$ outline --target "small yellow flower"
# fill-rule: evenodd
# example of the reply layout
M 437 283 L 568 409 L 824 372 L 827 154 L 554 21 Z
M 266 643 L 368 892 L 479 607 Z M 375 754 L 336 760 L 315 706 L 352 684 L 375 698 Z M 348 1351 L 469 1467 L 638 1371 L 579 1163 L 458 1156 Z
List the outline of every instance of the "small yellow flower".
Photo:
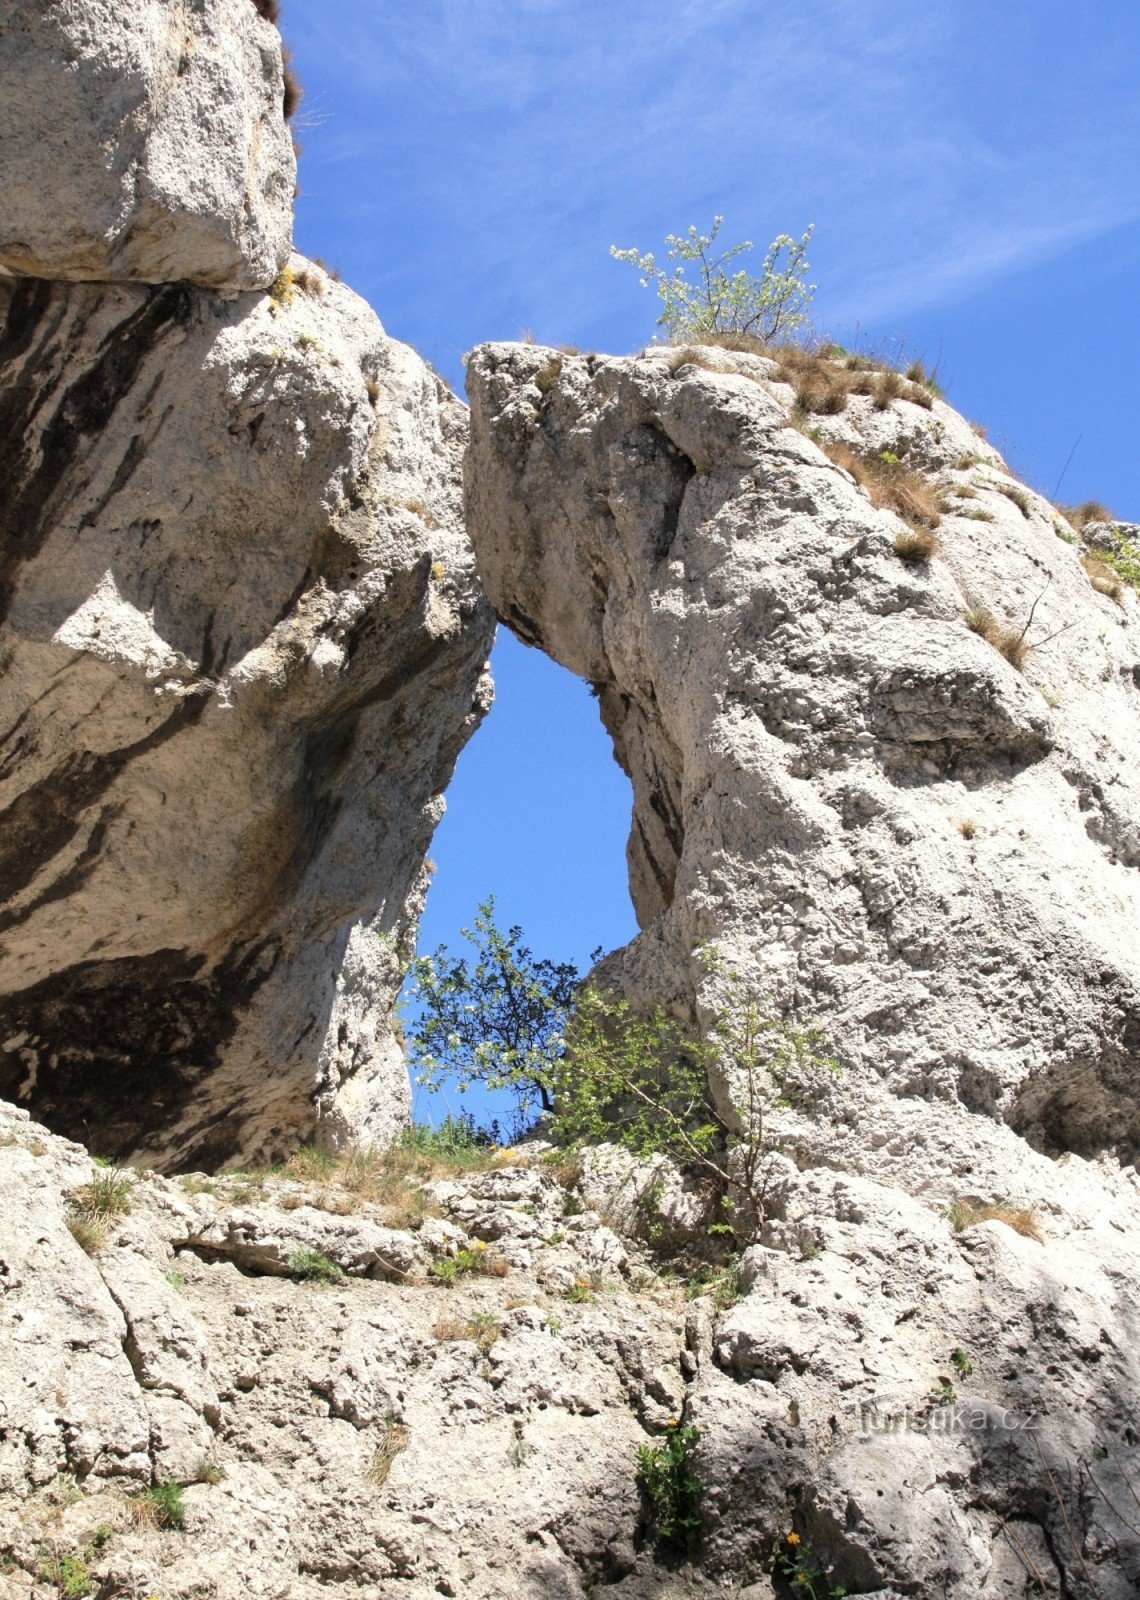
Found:
M 793 1531 L 788 1533 L 786 1537 L 787 1543 L 793 1546 L 799 1545 L 801 1542 L 801 1536 L 797 1533 Z
M 485 1241 L 480 1240 L 475 1243 L 475 1249 L 478 1251 L 484 1251 L 487 1249 L 487 1245 Z

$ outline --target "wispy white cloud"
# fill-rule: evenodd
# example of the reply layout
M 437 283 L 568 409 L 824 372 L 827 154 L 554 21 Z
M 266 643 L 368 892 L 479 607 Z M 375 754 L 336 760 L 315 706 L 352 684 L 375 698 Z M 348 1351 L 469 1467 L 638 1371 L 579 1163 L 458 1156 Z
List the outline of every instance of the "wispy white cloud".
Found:
M 319 79 L 322 125 L 309 140 L 309 170 L 323 187 L 351 194 L 351 225 L 362 250 L 375 249 L 375 271 L 425 309 L 445 285 L 464 302 L 524 319 L 548 316 L 588 337 L 630 314 L 632 296 L 604 255 L 609 241 L 652 246 L 666 230 L 724 211 L 728 230 L 758 239 L 815 221 L 822 313 L 834 319 L 891 317 L 962 294 L 979 284 L 1140 216 L 1140 168 L 1123 133 L 1137 100 L 1136 25 L 1129 7 L 1105 0 L 1094 32 L 1077 0 L 1036 0 L 1035 6 L 995 6 L 988 0 L 932 0 L 921 8 L 878 0 L 768 0 L 623 0 L 419 0 L 415 7 L 364 0 L 290 0 L 289 28 L 302 69 Z M 1066 14 L 1074 29 L 1059 48 L 1058 24 Z

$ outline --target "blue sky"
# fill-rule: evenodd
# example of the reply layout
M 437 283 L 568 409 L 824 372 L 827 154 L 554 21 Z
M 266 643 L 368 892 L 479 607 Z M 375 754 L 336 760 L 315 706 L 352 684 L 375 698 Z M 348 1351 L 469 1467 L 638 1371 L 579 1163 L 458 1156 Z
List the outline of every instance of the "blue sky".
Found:
M 1140 517 L 1136 438 L 1140 363 L 1140 5 L 1127 0 L 695 0 L 283 0 L 282 28 L 306 91 L 297 131 L 303 145 L 297 245 L 336 264 L 396 336 L 411 342 L 459 388 L 462 352 L 483 338 L 535 337 L 616 351 L 635 349 L 652 334 L 657 302 L 607 252 L 611 243 L 660 250 L 663 234 L 725 214 L 724 237 L 756 241 L 817 225 L 811 259 L 819 327 L 847 342 L 900 340 L 938 365 L 952 402 L 987 428 L 1028 482 L 1050 494 L 1071 454 L 1060 497 L 1104 499 L 1121 516 Z M 449 940 L 489 889 L 543 953 L 578 959 L 633 932 L 623 869 L 629 796 L 584 687 L 510 640 L 496 647 L 497 706 L 463 757 L 433 853 L 440 864 L 425 924 L 425 943 Z

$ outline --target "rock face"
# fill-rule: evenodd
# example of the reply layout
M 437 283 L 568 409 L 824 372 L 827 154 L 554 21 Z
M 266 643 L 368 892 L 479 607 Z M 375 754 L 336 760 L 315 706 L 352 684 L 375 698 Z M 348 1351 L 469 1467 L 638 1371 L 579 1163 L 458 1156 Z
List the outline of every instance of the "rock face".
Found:
M 792 393 L 768 360 L 710 350 L 705 358 L 737 370 L 713 371 L 663 352 L 626 360 L 567 357 L 532 347 L 485 346 L 469 365 L 474 434 L 467 469 L 468 519 L 482 575 L 496 611 L 516 632 L 598 686 L 603 718 L 635 791 L 629 882 L 643 932 L 620 960 L 626 982 L 713 1011 L 722 979 L 695 956 L 702 942 L 782 1009 L 821 1022 L 846 1069 L 869 1073 L 892 1089 L 1003 1117 L 1044 1149 L 1136 1154 L 1140 1123 L 1136 1091 L 1140 1046 L 1140 608 L 1131 589 L 1116 602 L 1095 590 L 1048 504 L 1023 490 L 951 408 L 853 397 L 843 413 L 818 419 L 819 443 L 789 425 Z M 946 500 L 939 555 L 927 566 L 902 560 L 892 547 L 904 524 L 874 506 L 820 445 L 840 439 L 877 460 L 884 449 L 931 480 Z M 966 624 L 983 607 L 1016 632 L 1027 625 L 1024 672 Z
M 327 1138 L 390 1136 L 407 1116 L 408 1082 L 389 1016 L 424 891 L 423 859 L 457 753 L 490 701 L 483 669 L 494 623 L 478 591 L 459 507 L 465 409 L 412 351 L 388 338 L 368 306 L 319 268 L 295 256 L 267 294 L 235 291 L 277 273 L 281 231 L 257 157 L 292 185 L 292 157 L 281 157 L 280 40 L 249 0 L 205 4 L 22 8 L 0 37 L 5 70 L 30 83 L 67 55 L 75 95 L 98 98 L 119 137 L 98 171 L 123 175 L 124 193 L 157 204 L 147 162 L 168 175 L 161 252 L 131 257 L 158 236 L 129 206 L 111 258 L 90 257 L 83 272 L 216 280 L 228 295 L 186 284 L 61 283 L 30 276 L 0 281 L 0 405 L 6 469 L 0 543 L 0 1092 L 106 1154 L 197 1166 L 289 1148 L 318 1122 Z M 135 84 L 152 120 L 119 116 L 136 63 L 163 70 L 172 28 L 184 40 L 188 67 L 165 97 Z M 81 187 L 54 214 L 62 227 L 109 239 L 101 192 Z M 0 211 L 10 220 L 29 199 L 19 150 L 5 145 Z M 213 154 L 200 162 L 178 130 L 196 129 Z M 33 252 L 17 263 L 51 275 L 60 264 Z M 203 244 L 229 239 L 211 259 Z
M 478 349 L 468 366 L 473 438 L 466 465 L 467 518 L 482 578 L 502 620 L 591 683 L 635 797 L 628 867 L 642 933 L 601 967 L 603 979 L 708 1024 L 747 992 L 794 1022 L 820 1024 L 842 1073 L 820 1097 L 768 1108 L 767 1222 L 742 1265 L 745 1298 L 722 1318 L 698 1317 L 689 1333 L 698 1370 L 686 1404 L 706 1493 L 704 1566 L 729 1578 L 768 1572 L 789 1524 L 837 1586 L 875 1595 L 1130 1595 L 1140 1572 L 1131 1496 L 1139 1483 L 1135 1277 L 1140 1268 L 1137 1149 L 1140 1066 L 1140 608 L 1133 590 L 1082 560 L 1074 534 L 947 405 L 893 391 L 804 418 L 775 361 L 714 349 L 610 359 L 498 344 Z M 858 485 L 914 484 L 943 503 L 934 558 L 915 560 L 910 527 Z M 1129 551 L 1126 530 L 1086 530 L 1090 554 Z M 742 1084 L 725 1080 L 716 1091 L 740 1105 Z
M 250 0 L 199 0 L 177 5 L 155 0 L 0 0 L 0 268 L 40 278 L 80 281 L 164 283 L 183 280 L 228 291 L 268 287 L 289 256 L 296 162 L 283 113 L 283 71 L 279 36 Z
M 406 1112 L 406 1074 L 387 1019 L 422 892 L 422 862 L 453 761 L 489 700 L 481 675 L 492 625 L 476 591 L 457 501 L 464 410 L 412 351 L 390 340 L 358 297 L 294 258 L 304 289 L 228 301 L 177 285 L 152 290 L 21 283 L 8 298 L 3 364 L 5 437 L 20 444 L 3 513 L 0 843 L 6 899 L 0 936 L 0 1091 L 108 1153 L 203 1164 L 292 1143 L 317 1112 L 376 1136 L 392 1132 Z
M 582 1596 L 584 1581 L 613 1581 L 643 1565 L 635 1451 L 662 1432 L 682 1402 L 683 1317 L 676 1287 L 658 1283 L 591 1211 L 572 1207 L 550 1168 L 510 1165 L 406 1190 L 398 1208 L 321 1179 L 170 1180 L 138 1174 L 125 1213 L 110 1218 L 98 1253 L 85 1255 L 68 1227 L 87 1186 L 107 1170 L 12 1109 L 0 1106 L 0 1185 L 24 1203 L 0 1208 L 0 1598 L 48 1600 L 64 1558 L 86 1562 L 91 1592 L 244 1600 L 251 1594 L 299 1600 L 345 1596 Z M 184 1530 L 158 1531 L 133 1517 L 130 1497 L 171 1478 L 184 1485 Z M 304 1281 L 305 1261 L 317 1252 L 334 1282 Z M 457 1261 L 462 1269 L 450 1287 L 434 1264 Z

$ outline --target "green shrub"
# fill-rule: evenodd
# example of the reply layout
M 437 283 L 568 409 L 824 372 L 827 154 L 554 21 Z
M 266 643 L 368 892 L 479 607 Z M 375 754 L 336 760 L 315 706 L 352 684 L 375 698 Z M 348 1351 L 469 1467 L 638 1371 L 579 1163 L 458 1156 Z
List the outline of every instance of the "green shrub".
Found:
M 699 1430 L 687 1425 L 671 1421 L 661 1445 L 640 1447 L 637 1453 L 637 1484 L 644 1496 L 649 1526 L 658 1543 L 679 1553 L 690 1551 L 699 1533 L 702 1482 L 693 1465 L 691 1455 L 700 1438 Z
M 551 1109 L 549 1070 L 562 1051 L 563 1031 L 580 975 L 574 964 L 539 960 L 522 943 L 522 929 L 516 926 L 503 934 L 495 925 L 493 896 L 478 907 L 473 929 L 461 929 L 463 938 L 474 948 L 475 960 L 451 957 L 444 946 L 412 963 L 410 998 L 420 1014 L 408 1024 L 409 1064 L 419 1083 L 433 1090 L 454 1075 L 462 1091 L 477 1081 L 492 1089 L 507 1089 L 517 1097 L 519 1117 L 526 1119 L 536 1107 Z
M 345 1276 L 341 1267 L 327 1255 L 319 1251 L 305 1248 L 294 1252 L 289 1259 L 289 1274 L 298 1279 L 327 1285 L 341 1282 Z
M 720 1191 L 740 1195 L 751 1212 L 754 1228 L 763 1219 L 765 1178 L 772 1152 L 766 1134 L 766 1113 L 775 1104 L 797 1104 L 808 1110 L 838 1067 L 823 1052 L 823 1038 L 818 1029 L 798 1027 L 769 1015 L 758 1001 L 731 988 L 726 1014 L 710 1039 L 698 1039 L 660 1008 L 642 1017 L 622 998 L 589 985 L 580 992 L 566 1034 L 566 1052 L 550 1075 L 556 1104 L 551 1127 L 556 1139 L 567 1144 L 617 1142 L 641 1160 L 664 1154 L 686 1169 L 698 1173 Z M 709 1070 L 714 1064 L 732 1087 L 740 1102 L 725 1111 L 709 1090 Z
M 185 1512 L 181 1488 L 175 1480 L 168 1480 L 148 1488 L 140 1498 L 140 1502 L 158 1527 L 179 1530 L 184 1526 Z
M 611 246 L 610 255 L 637 268 L 643 287 L 655 287 L 664 308 L 658 321 L 673 340 L 700 340 L 704 334 L 734 334 L 755 337 L 766 343 L 785 337 L 805 325 L 815 287 L 806 281 L 809 269 L 806 254 L 814 228 L 809 227 L 798 241 L 783 233 L 768 247 L 758 277 L 744 270 L 726 271 L 727 264 L 753 249 L 752 241 L 743 241 L 714 256 L 712 251 L 724 218 L 716 216 L 707 237 L 691 224 L 683 236 L 666 235 L 668 260 L 675 264 L 671 271 L 658 266 L 653 255 Z M 684 276 L 689 266 L 696 269 L 693 283 Z

